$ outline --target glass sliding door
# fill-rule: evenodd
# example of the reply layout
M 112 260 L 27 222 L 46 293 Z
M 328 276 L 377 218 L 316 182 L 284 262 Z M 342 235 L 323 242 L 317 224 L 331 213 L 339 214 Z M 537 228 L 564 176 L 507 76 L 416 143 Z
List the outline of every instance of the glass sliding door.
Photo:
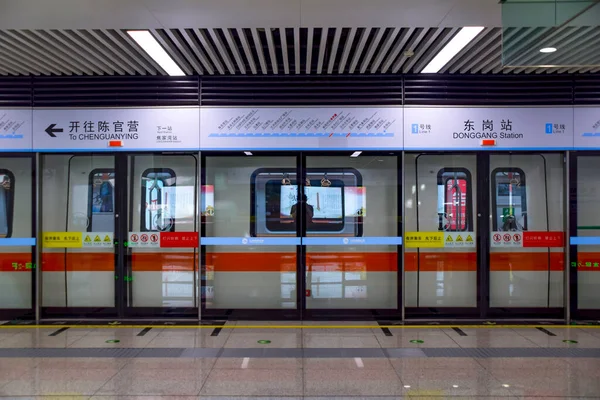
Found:
M 479 300 L 478 263 L 478 228 L 477 219 L 478 207 L 476 194 L 478 189 L 477 156 L 472 154 L 406 154 L 404 167 L 405 213 L 405 301 L 407 317 L 416 316 L 477 316 Z
M 303 235 L 305 294 L 305 317 L 355 317 L 369 318 L 396 317 L 400 315 L 400 271 L 399 256 L 402 244 L 399 205 L 399 156 L 365 153 L 348 155 L 307 155 L 304 162 L 301 198 L 293 198 L 292 212 L 300 207 L 304 213 Z
M 42 156 L 43 179 L 41 183 L 42 215 L 41 227 L 42 231 L 41 275 L 42 283 L 42 316 L 46 318 L 67 316 L 84 318 L 91 317 L 117 316 L 116 272 L 116 254 L 113 242 L 114 238 L 115 218 L 117 214 L 115 193 L 116 187 L 115 157 L 111 155 L 83 155 L 61 154 Z
M 36 267 L 33 260 L 32 251 L 35 242 L 33 229 L 34 215 L 34 159 L 30 156 L 0 155 L 0 320 L 16 319 L 17 318 L 30 319 L 35 317 L 34 309 L 34 282 Z
M 203 155 L 201 212 L 202 224 L 201 252 L 202 268 L 202 318 L 224 317 L 231 318 L 298 318 L 298 247 L 300 243 L 297 223 L 301 215 L 300 210 L 292 209 L 298 196 L 299 185 L 296 155 L 280 155 L 266 156 L 265 155 Z

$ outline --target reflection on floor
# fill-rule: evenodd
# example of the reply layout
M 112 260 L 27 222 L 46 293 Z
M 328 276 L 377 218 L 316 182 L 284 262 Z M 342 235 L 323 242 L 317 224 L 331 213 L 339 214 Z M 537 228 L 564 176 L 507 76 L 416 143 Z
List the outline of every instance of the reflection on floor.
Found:
M 513 399 L 530 398 L 600 398 L 600 327 L 485 327 L 465 326 L 428 328 L 399 326 L 383 329 L 375 323 L 287 323 L 232 322 L 220 328 L 164 327 L 114 327 L 96 328 L 83 326 L 40 328 L 16 326 L 0 327 L 0 398 L 107 399 L 200 398 L 366 398 L 487 398 Z

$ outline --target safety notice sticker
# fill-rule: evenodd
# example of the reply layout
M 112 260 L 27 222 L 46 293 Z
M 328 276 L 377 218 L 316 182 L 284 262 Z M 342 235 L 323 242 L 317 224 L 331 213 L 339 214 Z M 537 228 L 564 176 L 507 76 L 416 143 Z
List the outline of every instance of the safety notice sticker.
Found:
M 504 232 L 500 231 L 491 233 L 491 247 L 539 248 L 560 247 L 564 247 L 564 233 L 555 231 L 532 231 L 514 232 L 510 231 Z
M 137 248 L 156 248 L 160 247 L 160 232 L 130 232 L 129 235 L 128 247 Z
M 445 232 L 445 240 L 444 247 L 475 247 L 476 243 L 475 239 L 476 235 L 472 232 Z
M 406 232 L 404 238 L 405 248 L 444 248 L 444 232 Z
M 82 234 L 83 238 L 83 242 L 82 247 L 87 248 L 111 248 L 113 245 L 113 232 L 85 232 Z

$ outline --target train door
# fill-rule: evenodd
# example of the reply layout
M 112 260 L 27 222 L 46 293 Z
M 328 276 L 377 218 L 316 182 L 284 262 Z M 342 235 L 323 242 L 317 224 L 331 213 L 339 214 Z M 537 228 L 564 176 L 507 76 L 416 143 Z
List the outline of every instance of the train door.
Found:
M 400 198 L 400 157 L 392 153 L 345 152 L 341 153 L 266 153 L 246 152 L 246 154 L 205 154 L 202 158 L 202 176 L 203 198 L 201 202 L 202 223 L 202 318 L 283 318 L 287 319 L 400 317 L 401 308 L 399 255 L 401 250 Z
M 92 154 L 55 154 L 42 156 L 43 179 L 41 183 L 43 247 L 41 256 L 42 264 L 42 317 L 115 318 L 144 316 L 151 317 L 198 317 L 198 217 L 197 213 L 198 183 L 198 163 L 195 155 L 181 154 L 121 154 L 116 155 Z
M 405 301 L 407 316 L 488 318 L 495 317 L 520 317 L 563 318 L 564 232 L 564 175 L 563 154 L 511 154 L 467 153 L 463 154 L 406 154 L 405 159 Z

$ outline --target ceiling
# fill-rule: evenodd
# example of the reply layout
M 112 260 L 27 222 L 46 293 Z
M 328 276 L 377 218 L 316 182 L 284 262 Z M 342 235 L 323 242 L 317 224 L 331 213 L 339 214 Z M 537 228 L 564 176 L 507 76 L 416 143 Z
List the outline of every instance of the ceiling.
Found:
M 164 71 L 127 35 L 126 29 L 149 29 L 187 75 L 386 74 L 419 73 L 427 64 L 463 26 L 479 25 L 488 27 L 439 72 L 454 74 L 512 74 L 583 73 L 600 71 L 600 26 L 530 27 L 501 28 L 501 10 L 497 0 L 172 0 L 16 0 L 0 0 L 0 75 L 165 75 Z M 537 49 L 545 44 L 561 48 L 560 54 L 541 55 Z M 505 55 L 511 56 L 511 64 L 524 67 L 502 67 L 503 48 Z M 572 66 L 560 66 L 565 58 Z

